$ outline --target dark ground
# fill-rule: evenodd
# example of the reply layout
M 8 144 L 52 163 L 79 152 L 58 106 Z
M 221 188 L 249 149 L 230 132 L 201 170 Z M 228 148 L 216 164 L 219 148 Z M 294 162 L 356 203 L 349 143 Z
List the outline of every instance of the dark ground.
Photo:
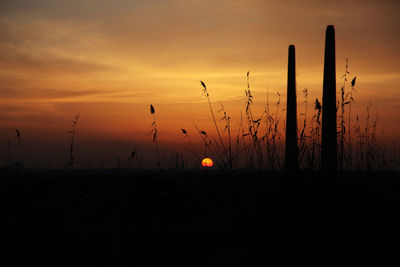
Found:
M 112 170 L 86 171 L 68 171 L 0 170 L 0 210 L 2 257 L 31 261 L 54 260 L 60 262 L 81 259 L 92 261 L 105 259 L 127 261 L 141 265 L 165 264 L 169 262 L 189 266 L 214 266 L 223 265 L 258 266 L 260 261 L 265 264 L 278 262 L 280 266 L 292 263 L 353 265 L 362 262 L 381 265 L 397 259 L 399 244 L 399 222 L 400 176 L 398 172 L 352 173 L 343 173 L 334 178 L 315 172 L 303 172 L 293 175 L 278 173 L 241 172 L 227 173 L 215 171 L 186 171 L 137 172 Z

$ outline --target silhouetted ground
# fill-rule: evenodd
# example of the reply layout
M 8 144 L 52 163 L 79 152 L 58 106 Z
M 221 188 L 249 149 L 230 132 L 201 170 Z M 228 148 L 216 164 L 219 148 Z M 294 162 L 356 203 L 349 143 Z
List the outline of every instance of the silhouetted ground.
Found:
M 106 259 L 128 261 L 142 265 L 164 264 L 168 262 L 190 266 L 213 266 L 224 265 L 259 266 L 259 262 L 265 264 L 278 262 L 280 266 L 289 263 L 323 264 L 383 263 L 388 262 L 398 251 L 400 181 L 399 172 L 343 173 L 334 178 L 315 172 L 303 172 L 293 175 L 244 171 L 229 173 L 217 171 L 153 172 L 137 172 L 118 170 L 66 171 L 0 170 L 0 197 L 1 239 L 3 256 L 19 260 L 55 260 L 55 263 L 84 258 L 91 261 Z

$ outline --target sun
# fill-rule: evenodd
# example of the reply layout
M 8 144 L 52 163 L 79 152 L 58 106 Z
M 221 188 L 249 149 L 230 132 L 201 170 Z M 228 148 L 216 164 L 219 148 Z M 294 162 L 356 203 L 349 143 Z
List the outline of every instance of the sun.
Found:
M 211 167 L 213 166 L 213 162 L 211 158 L 204 158 L 201 163 L 203 167 Z

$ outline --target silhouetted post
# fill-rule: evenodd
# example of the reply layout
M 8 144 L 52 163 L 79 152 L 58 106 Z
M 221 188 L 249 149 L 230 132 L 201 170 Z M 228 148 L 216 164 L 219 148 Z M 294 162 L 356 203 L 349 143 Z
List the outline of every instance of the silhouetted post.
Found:
M 321 152 L 322 170 L 328 173 L 335 173 L 337 169 L 337 148 L 336 107 L 336 78 L 335 55 L 335 33 L 333 25 L 328 25 L 326 31 L 325 50 L 324 67 L 323 86 L 322 109 L 322 131 Z
M 285 168 L 289 171 L 293 171 L 298 169 L 298 154 L 297 131 L 297 114 L 296 91 L 296 79 L 295 56 L 295 45 L 289 45 L 288 54 L 288 63 L 287 86 L 287 97 L 286 120 L 286 135 L 285 158 Z

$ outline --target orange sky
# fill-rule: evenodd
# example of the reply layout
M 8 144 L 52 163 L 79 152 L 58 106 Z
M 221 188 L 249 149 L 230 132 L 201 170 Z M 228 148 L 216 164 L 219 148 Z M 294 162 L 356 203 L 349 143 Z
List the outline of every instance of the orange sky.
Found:
M 384 130 L 387 141 L 400 141 L 400 93 L 400 55 L 398 48 L 400 41 L 399 1 L 338 1 L 196 0 L 160 0 L 138 1 L 119 0 L 111 1 L 102 0 L 58 1 L 50 0 L 22 1 L 1 0 L 0 5 L 0 131 L 1 153 L 5 156 L 7 139 L 15 139 L 13 128 L 19 128 L 31 149 L 39 144 L 44 155 L 57 143 L 64 150 L 68 129 L 75 113 L 81 114 L 77 135 L 82 145 L 95 140 L 112 148 L 111 142 L 119 142 L 125 150 L 145 142 L 151 143 L 149 104 L 155 105 L 160 135 L 160 143 L 181 142 L 179 128 L 185 128 L 193 132 L 193 121 L 203 129 L 213 131 L 206 99 L 201 94 L 200 80 L 205 81 L 216 108 L 220 100 L 232 118 L 235 130 L 244 104 L 245 74 L 250 71 L 255 111 L 261 114 L 266 101 L 268 87 L 271 102 L 277 101 L 276 91 L 280 91 L 284 105 L 286 92 L 287 49 L 289 44 L 296 44 L 297 77 L 299 112 L 303 110 L 301 89 L 309 88 L 309 103 L 316 98 L 322 99 L 322 84 L 324 37 L 326 25 L 333 24 L 336 30 L 337 83 L 339 88 L 341 75 L 344 71 L 345 57 L 349 58 L 351 77 L 357 76 L 357 91 L 354 112 L 365 118 L 365 108 L 369 100 L 378 111 L 380 131 Z M 67 150 L 61 157 L 67 158 Z

